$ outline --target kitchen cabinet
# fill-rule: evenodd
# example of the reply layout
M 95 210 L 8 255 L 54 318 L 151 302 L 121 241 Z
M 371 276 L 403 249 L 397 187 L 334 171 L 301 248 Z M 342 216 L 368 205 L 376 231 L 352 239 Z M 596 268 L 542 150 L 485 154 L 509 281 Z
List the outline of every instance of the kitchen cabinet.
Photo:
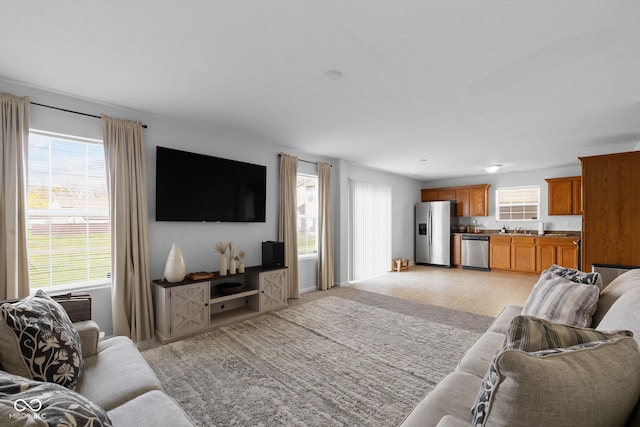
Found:
M 578 240 L 570 238 L 537 238 L 536 259 L 536 271 L 541 272 L 547 269 L 553 264 L 568 268 L 578 269 Z
M 451 238 L 452 258 L 452 264 L 455 266 L 462 266 L 462 235 L 458 234 L 454 234 Z
M 490 236 L 490 269 L 507 270 L 511 270 L 511 237 L 507 236 Z
M 490 240 L 490 269 L 505 270 L 532 273 L 539 273 L 548 268 L 553 264 L 570 268 L 578 269 L 578 238 L 564 237 L 544 237 L 491 235 Z
M 440 188 L 426 189 L 421 189 L 421 201 L 425 202 L 432 201 L 444 201 L 449 200 L 456 201 L 457 205 L 457 216 L 465 217 L 476 216 L 489 216 L 488 199 L 488 189 L 491 184 L 480 184 L 478 185 Z
M 608 264 L 636 266 L 640 265 L 640 228 L 638 224 L 640 216 L 640 151 L 630 152 L 580 158 L 582 170 L 582 205 L 583 209 L 582 222 L 582 270 L 590 271 L 593 264 Z
M 553 178 L 546 179 L 548 186 L 548 215 L 582 215 L 581 198 L 581 176 L 575 177 Z
M 536 239 L 532 237 L 512 237 L 511 242 L 511 271 L 530 272 L 536 272 Z

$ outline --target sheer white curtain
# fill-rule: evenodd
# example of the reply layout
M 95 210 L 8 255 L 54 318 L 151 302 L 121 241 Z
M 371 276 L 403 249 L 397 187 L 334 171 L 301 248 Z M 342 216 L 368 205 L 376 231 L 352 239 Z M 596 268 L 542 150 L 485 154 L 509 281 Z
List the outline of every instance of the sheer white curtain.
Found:
M 29 120 L 29 97 L 20 98 L 4 92 L 0 96 L 0 240 L 0 299 L 10 299 L 27 296 L 29 292 L 27 251 L 26 218 L 27 202 L 26 198 L 27 190 L 27 175 Z
M 127 336 L 137 342 L 152 338 L 154 334 L 154 322 L 149 265 L 149 254 L 146 167 L 142 125 L 138 122 L 114 119 L 102 115 L 103 139 L 110 204 L 111 239 L 112 249 L 112 307 L 114 334 Z
M 318 289 L 325 290 L 334 286 L 334 258 L 333 235 L 331 203 L 331 165 L 324 163 L 318 163 L 318 253 Z
M 288 291 L 288 298 L 299 298 L 298 258 L 297 235 L 297 197 L 296 192 L 298 161 L 297 157 L 281 154 L 280 157 L 280 197 L 279 220 L 279 241 L 284 242 L 285 258 L 285 264 L 288 268 L 287 276 L 289 284 Z
M 371 183 L 355 180 L 349 180 L 350 235 L 349 256 L 349 280 L 358 280 L 388 271 L 391 263 L 391 188 L 387 185 Z

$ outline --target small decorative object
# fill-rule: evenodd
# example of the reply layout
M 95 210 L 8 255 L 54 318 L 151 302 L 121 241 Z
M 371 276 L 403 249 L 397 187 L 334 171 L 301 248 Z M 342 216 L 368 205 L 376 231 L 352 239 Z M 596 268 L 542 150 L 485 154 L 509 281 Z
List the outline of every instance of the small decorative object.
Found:
M 229 274 L 236 274 L 236 259 L 237 261 L 235 244 L 233 242 L 229 242 L 230 261 Z
M 241 251 L 238 256 L 240 263 L 238 269 L 238 273 L 244 273 L 245 271 L 245 266 L 243 262 L 243 259 L 245 256 L 246 255 L 244 251 Z
M 229 295 L 240 292 L 244 289 L 244 284 L 242 283 L 228 282 L 230 283 L 223 283 L 218 285 L 217 287 L 220 293 L 224 295 Z
M 228 243 L 224 242 L 218 242 L 216 245 L 216 251 L 220 253 L 221 254 L 220 258 L 220 262 L 219 275 L 222 276 L 226 276 L 227 274 L 227 263 L 226 252 L 228 247 Z
M 186 274 L 186 265 L 180 248 L 173 243 L 165 264 L 164 276 L 167 281 L 172 283 L 179 282 L 183 280 Z

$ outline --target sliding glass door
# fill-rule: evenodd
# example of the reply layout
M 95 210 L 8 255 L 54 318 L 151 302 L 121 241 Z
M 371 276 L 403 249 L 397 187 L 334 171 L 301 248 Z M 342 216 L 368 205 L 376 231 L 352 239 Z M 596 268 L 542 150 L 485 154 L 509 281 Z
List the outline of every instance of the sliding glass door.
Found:
M 350 234 L 349 251 L 349 281 L 357 280 L 369 277 L 389 271 L 391 260 L 391 189 L 389 185 L 372 183 L 349 179 L 349 210 L 350 214 L 349 225 Z

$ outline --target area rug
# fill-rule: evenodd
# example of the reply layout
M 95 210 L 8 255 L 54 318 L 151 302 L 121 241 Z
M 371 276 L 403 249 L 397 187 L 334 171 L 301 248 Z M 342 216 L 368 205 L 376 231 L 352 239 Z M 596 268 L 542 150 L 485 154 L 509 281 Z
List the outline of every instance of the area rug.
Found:
M 144 351 L 143 355 L 160 380 L 165 391 L 178 402 L 196 425 L 204 426 L 244 425 L 249 426 L 393 426 L 398 424 L 425 395 L 445 376 L 454 369 L 461 355 L 480 336 L 478 332 L 334 296 L 328 296 L 163 346 Z

